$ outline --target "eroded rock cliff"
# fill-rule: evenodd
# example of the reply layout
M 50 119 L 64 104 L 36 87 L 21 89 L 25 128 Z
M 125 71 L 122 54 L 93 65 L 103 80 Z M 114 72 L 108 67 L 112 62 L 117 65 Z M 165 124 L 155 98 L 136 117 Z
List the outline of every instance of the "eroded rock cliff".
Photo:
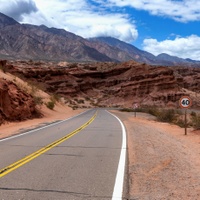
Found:
M 13 82 L 0 78 L 0 124 L 2 124 L 5 120 L 8 121 L 20 121 L 33 118 L 34 117 L 39 117 L 40 115 L 36 108 L 36 106 L 33 98 L 31 95 L 27 94 L 17 87 Z
M 75 99 L 79 102 L 78 99 L 84 100 L 89 99 L 91 104 L 94 106 L 118 106 L 131 107 L 135 103 L 142 105 L 146 105 L 169 106 L 178 107 L 179 99 L 184 95 L 190 95 L 195 93 L 199 94 L 200 74 L 200 70 L 193 68 L 188 69 L 186 68 L 172 68 L 160 66 L 153 66 L 132 61 L 127 62 L 118 64 L 109 62 L 107 63 L 86 63 L 66 64 L 64 67 L 57 64 L 27 62 L 17 63 L 12 63 L 7 65 L 8 70 L 12 73 L 18 75 L 26 80 L 41 84 L 45 91 L 62 96 L 70 102 Z M 198 100 L 198 94 L 194 101 L 194 106 L 200 106 Z M 77 106 L 81 106 L 78 102 Z

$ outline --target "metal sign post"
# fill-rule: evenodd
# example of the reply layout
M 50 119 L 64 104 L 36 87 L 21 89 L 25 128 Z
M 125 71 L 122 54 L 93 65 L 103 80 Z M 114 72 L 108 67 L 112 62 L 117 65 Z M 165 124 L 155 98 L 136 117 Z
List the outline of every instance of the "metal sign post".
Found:
M 184 109 L 185 109 L 185 135 L 187 135 L 187 110 L 190 106 L 191 108 L 192 102 L 193 101 L 189 98 L 191 97 L 185 96 L 181 98 L 179 102 L 180 107 Z
M 187 135 L 187 109 L 185 109 L 185 135 Z

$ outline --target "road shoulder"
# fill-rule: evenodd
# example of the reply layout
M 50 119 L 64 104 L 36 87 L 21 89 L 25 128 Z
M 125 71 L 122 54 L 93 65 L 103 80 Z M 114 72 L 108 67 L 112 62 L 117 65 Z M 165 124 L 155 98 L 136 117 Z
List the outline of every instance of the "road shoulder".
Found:
M 116 111 L 113 112 L 122 120 L 125 125 L 127 130 L 129 166 L 128 168 L 129 172 L 129 189 L 130 199 L 200 199 L 200 163 L 199 159 L 200 151 L 200 134 L 191 130 L 190 129 L 187 136 L 183 135 L 185 130 L 175 125 L 153 121 L 148 115 L 138 113 L 137 117 L 135 118 L 133 113 L 123 113 Z

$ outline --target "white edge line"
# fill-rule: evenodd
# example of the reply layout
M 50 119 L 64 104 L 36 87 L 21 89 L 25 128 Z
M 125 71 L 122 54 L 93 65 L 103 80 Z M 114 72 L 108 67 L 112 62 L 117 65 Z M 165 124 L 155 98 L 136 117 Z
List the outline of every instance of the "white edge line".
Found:
M 126 154 L 126 131 L 124 126 L 122 122 L 118 117 L 111 113 L 107 111 L 110 114 L 116 118 L 120 123 L 122 130 L 122 143 L 120 157 L 118 167 L 117 174 L 116 176 L 114 188 L 112 196 L 112 200 L 120 200 L 122 199 L 123 191 L 124 176 L 125 172 Z
M 23 136 L 24 135 L 32 133 L 46 128 L 59 124 L 67 121 L 71 119 L 79 116 L 85 113 L 86 112 L 90 111 L 88 110 L 85 111 L 79 114 L 66 119 L 58 122 L 57 123 L 53 123 L 52 121 L 52 124 L 44 126 L 40 128 L 36 128 L 34 129 L 21 134 L 19 134 L 12 136 L 2 139 L 0 139 L 0 143 L 1 142 L 12 139 Z

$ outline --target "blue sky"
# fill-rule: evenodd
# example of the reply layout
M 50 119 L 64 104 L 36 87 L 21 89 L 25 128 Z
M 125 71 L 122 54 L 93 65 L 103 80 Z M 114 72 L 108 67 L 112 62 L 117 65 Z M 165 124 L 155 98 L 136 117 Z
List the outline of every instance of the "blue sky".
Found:
M 85 38 L 103 36 L 111 36 L 132 44 L 141 49 L 157 55 L 161 53 L 168 53 L 168 54 L 184 58 L 190 58 L 196 60 L 200 60 L 200 0 L 8 0 L 0 0 L 0 11 L 12 17 L 21 23 L 28 23 L 38 25 L 44 24 L 49 27 L 63 28 L 68 31 L 72 32 Z

